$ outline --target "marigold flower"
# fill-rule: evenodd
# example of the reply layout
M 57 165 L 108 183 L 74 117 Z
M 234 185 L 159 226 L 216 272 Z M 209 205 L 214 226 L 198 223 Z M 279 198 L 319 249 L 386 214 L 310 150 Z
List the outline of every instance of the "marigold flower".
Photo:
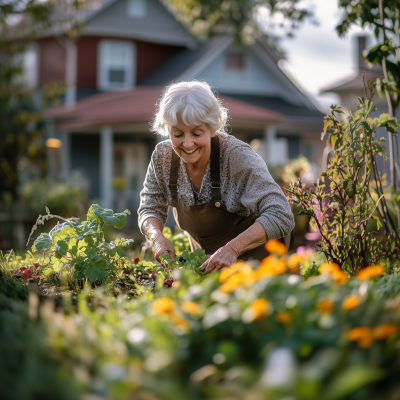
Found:
M 348 311 L 357 307 L 360 303 L 360 297 L 356 295 L 350 295 L 345 297 L 342 303 L 342 309 Z
M 347 282 L 349 278 L 348 277 L 345 272 L 339 269 L 340 270 L 335 270 L 331 273 L 333 278 L 334 278 L 335 282 L 340 284 L 343 283 Z
M 369 327 L 358 327 L 351 329 L 348 333 L 348 339 L 351 341 L 355 341 L 360 347 L 365 348 L 369 348 L 373 344 L 373 340 L 372 331 Z
M 376 265 L 374 266 L 366 267 L 359 272 L 356 277 L 360 280 L 363 280 L 382 275 L 385 271 L 385 270 L 384 266 L 380 265 Z
M 329 300 L 320 300 L 317 305 L 317 309 L 323 313 L 325 314 L 329 314 L 333 311 L 334 305 L 333 301 Z
M 340 271 L 340 268 L 338 264 L 330 262 L 326 262 L 322 264 L 319 270 L 321 274 L 324 274 L 331 273 L 334 271 Z
M 267 300 L 263 299 L 255 299 L 257 300 L 253 301 L 249 307 L 253 314 L 253 320 L 257 320 L 267 316 L 270 313 L 271 309 L 270 303 Z
M 185 313 L 190 314 L 196 316 L 200 315 L 201 311 L 200 307 L 196 302 L 190 301 L 184 301 L 181 306 L 182 309 Z
M 233 275 L 229 278 L 220 286 L 218 290 L 223 293 L 230 293 L 235 290 L 242 286 L 242 282 L 241 284 L 242 279 L 240 275 L 238 274 L 234 274 L 236 275 Z
M 383 324 L 379 325 L 373 329 L 372 334 L 373 338 L 377 340 L 383 340 L 396 335 L 398 331 L 398 327 L 396 324 L 392 323 L 385 323 L 387 324 Z
M 287 266 L 285 262 L 272 256 L 267 256 L 269 257 L 264 258 L 258 267 L 256 271 L 256 278 L 257 280 L 265 278 L 265 277 L 279 275 L 285 273 L 287 270 Z
M 287 264 L 291 272 L 296 272 L 299 270 L 300 266 L 300 264 L 307 260 L 307 258 L 303 256 L 296 253 L 289 257 Z
M 278 312 L 275 317 L 278 322 L 285 325 L 290 323 L 292 319 L 292 314 L 289 312 L 285 311 L 283 312 Z
M 171 299 L 167 297 L 163 297 L 154 301 L 152 306 L 153 310 L 156 314 L 171 314 L 175 308 L 175 304 L 172 299 Z
M 281 257 L 283 257 L 286 253 L 286 246 L 282 243 L 277 240 L 271 240 L 267 242 L 266 242 L 264 246 L 267 251 L 272 254 L 277 254 Z
M 240 267 L 243 263 L 243 261 L 241 261 L 235 263 L 229 267 L 223 269 L 219 276 L 219 282 L 223 282 L 227 280 L 230 276 L 236 273 L 240 270 Z

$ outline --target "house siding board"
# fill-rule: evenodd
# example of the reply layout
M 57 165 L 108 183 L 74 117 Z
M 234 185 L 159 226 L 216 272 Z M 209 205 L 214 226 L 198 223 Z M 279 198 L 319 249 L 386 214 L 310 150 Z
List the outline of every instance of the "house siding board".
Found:
M 100 136 L 97 134 L 87 134 L 73 133 L 71 136 L 71 170 L 78 170 L 82 171 L 89 183 L 89 199 L 99 198 L 100 194 L 100 177 L 99 173 L 100 169 Z
M 66 69 L 65 70 L 66 62 L 66 54 L 65 49 L 55 38 L 43 38 L 38 41 L 39 49 L 39 85 L 41 86 L 53 81 L 57 81 L 65 83 Z
M 174 17 L 158 0 L 148 0 L 147 13 L 145 17 L 136 19 L 128 16 L 127 11 L 127 0 L 118 0 L 102 12 L 98 13 L 94 18 L 90 20 L 84 30 L 85 34 L 118 36 L 136 38 L 151 41 L 187 45 L 189 42 L 195 44 L 195 39 Z
M 77 87 L 84 89 L 97 89 L 97 53 L 98 43 L 101 38 L 95 37 L 80 37 L 77 42 L 78 59 L 77 66 Z

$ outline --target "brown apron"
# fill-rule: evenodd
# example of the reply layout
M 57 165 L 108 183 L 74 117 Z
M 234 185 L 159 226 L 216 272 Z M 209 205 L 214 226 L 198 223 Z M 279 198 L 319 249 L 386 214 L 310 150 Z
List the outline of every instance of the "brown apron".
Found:
M 256 219 L 254 216 L 242 217 L 237 214 L 228 212 L 225 205 L 221 200 L 220 167 L 220 150 L 218 137 L 214 136 L 211 140 L 211 154 L 210 158 L 211 166 L 211 178 L 212 200 L 207 203 L 190 206 L 177 198 L 177 183 L 180 157 L 173 151 L 172 156 L 169 188 L 171 192 L 173 203 L 173 212 L 176 223 L 183 230 L 187 231 L 192 251 L 198 248 L 202 248 L 207 254 L 212 254 L 254 224 Z M 254 259 L 260 260 L 266 257 L 268 254 L 263 245 L 239 255 L 239 259 L 243 260 Z

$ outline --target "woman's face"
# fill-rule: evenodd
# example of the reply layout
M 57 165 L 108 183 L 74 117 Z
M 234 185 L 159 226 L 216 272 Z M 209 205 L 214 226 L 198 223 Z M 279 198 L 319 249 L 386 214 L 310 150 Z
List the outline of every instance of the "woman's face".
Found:
M 206 123 L 197 125 L 187 126 L 179 119 L 176 125 L 170 127 L 170 138 L 175 151 L 187 164 L 194 164 L 202 160 L 208 162 L 211 152 L 211 139 L 215 134 L 215 130 L 211 130 Z

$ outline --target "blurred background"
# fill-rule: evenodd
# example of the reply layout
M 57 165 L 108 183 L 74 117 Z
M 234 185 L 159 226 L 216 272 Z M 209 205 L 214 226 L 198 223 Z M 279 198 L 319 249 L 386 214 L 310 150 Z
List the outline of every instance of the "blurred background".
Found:
M 332 104 L 339 104 L 347 112 L 357 110 L 357 96 L 364 96 L 363 76 L 374 80 L 382 75 L 380 68 L 367 65 L 362 55 L 364 50 L 374 45 L 374 36 L 367 28 L 353 27 L 341 38 L 334 28 L 343 21 L 344 11 L 337 0 L 259 1 L 257 7 L 250 1 L 190 0 L 11 0 L 2 2 L 0 19 L 0 250 L 24 250 L 31 228 L 39 214 L 45 214 L 45 205 L 55 214 L 65 217 L 84 217 L 90 204 L 96 203 L 119 212 L 128 209 L 132 212 L 122 235 L 134 237 L 139 242 L 144 239 L 138 230 L 136 212 L 148 164 L 154 147 L 162 139 L 148 130 L 164 86 L 174 81 L 195 79 L 208 81 L 230 112 L 230 133 L 249 144 L 266 162 L 272 175 L 282 188 L 301 177 L 308 185 L 315 181 L 326 164 L 331 149 L 321 140 L 324 115 Z M 313 246 L 319 238 L 316 233 L 308 231 L 308 216 L 297 216 L 293 246 Z M 386 101 L 374 96 L 379 113 L 388 111 Z M 388 163 L 382 159 L 379 164 L 383 173 L 388 170 Z M 174 228 L 172 215 L 166 225 Z M 121 232 L 109 232 L 110 237 Z

